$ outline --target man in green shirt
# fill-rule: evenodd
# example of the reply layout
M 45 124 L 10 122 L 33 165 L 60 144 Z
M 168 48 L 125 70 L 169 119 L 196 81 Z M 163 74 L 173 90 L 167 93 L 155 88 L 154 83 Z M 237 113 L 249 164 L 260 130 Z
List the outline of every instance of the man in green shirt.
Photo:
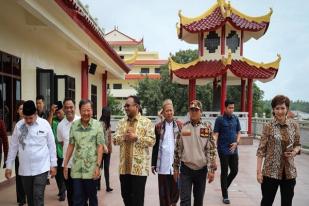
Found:
M 74 206 L 84 206 L 88 200 L 90 206 L 98 206 L 97 191 L 97 180 L 100 176 L 100 165 L 102 160 L 103 148 L 106 149 L 102 124 L 98 121 L 92 118 L 93 111 L 92 106 L 92 102 L 89 100 L 81 100 L 79 104 L 81 119 L 74 121 L 70 129 L 69 143 L 64 163 L 64 177 L 68 179 L 68 162 L 72 155 L 74 148 L 73 163 L 71 170 L 71 176 L 73 180 L 73 202 Z
M 57 136 L 57 128 L 59 123 L 64 117 L 63 105 L 61 101 L 57 102 L 51 106 L 51 110 L 50 110 L 48 119 L 47 119 L 51 126 L 55 140 L 57 156 L 57 173 L 56 177 L 55 177 L 58 189 L 58 196 L 59 196 L 58 200 L 60 201 L 64 201 L 65 199 L 65 192 L 66 190 L 64 181 L 62 165 L 63 161 L 63 149 L 62 144 L 58 141 Z

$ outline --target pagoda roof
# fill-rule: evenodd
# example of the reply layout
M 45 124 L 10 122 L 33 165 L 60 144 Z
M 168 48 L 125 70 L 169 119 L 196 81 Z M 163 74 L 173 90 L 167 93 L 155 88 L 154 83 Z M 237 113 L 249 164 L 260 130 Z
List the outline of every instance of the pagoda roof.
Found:
M 229 2 L 227 3 L 223 0 L 217 0 L 217 2 L 208 10 L 202 14 L 196 17 L 187 17 L 183 15 L 180 9 L 179 14 L 180 21 L 177 27 L 178 38 L 186 40 L 190 43 L 194 43 L 191 41 L 186 39 L 186 36 L 193 33 L 203 32 L 207 32 L 215 30 L 221 27 L 227 23 L 227 22 L 231 25 L 236 29 L 239 30 L 251 32 L 257 32 L 260 34 L 257 36 L 262 36 L 266 32 L 269 25 L 271 14 L 272 16 L 272 8 L 269 13 L 263 16 L 253 17 L 245 14 L 232 7 Z
M 278 71 L 281 58 L 279 54 L 277 60 L 266 64 L 262 63 L 258 63 L 243 57 L 239 59 L 231 59 L 231 55 L 227 58 L 223 58 L 220 60 L 202 60 L 201 58 L 189 63 L 185 64 L 181 64 L 177 63 L 171 58 L 169 58 L 169 67 L 173 75 L 180 79 L 200 79 L 215 78 L 227 72 L 230 76 L 235 77 L 241 78 L 256 79 L 263 82 L 268 82 L 275 78 Z
M 133 65 L 163 65 L 168 63 L 168 61 L 167 60 L 155 59 L 138 59 L 138 51 L 136 50 L 132 56 L 132 57 L 129 58 L 124 60 L 125 63 L 132 66 Z

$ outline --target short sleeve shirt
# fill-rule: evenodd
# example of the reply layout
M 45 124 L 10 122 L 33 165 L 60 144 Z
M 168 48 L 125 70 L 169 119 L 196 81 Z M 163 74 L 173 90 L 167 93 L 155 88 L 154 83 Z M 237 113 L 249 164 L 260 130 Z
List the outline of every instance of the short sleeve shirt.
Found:
M 231 144 L 237 141 L 237 135 L 238 133 L 241 129 L 239 121 L 239 119 L 234 115 L 230 116 L 225 115 L 218 117 L 215 122 L 214 131 L 214 132 L 219 134 L 218 139 L 218 153 L 221 154 L 226 155 L 230 155 L 234 154 L 238 152 L 237 149 L 233 152 L 235 153 L 230 152 L 230 144 Z
M 105 143 L 104 136 L 103 128 L 101 123 L 95 119 L 91 119 L 87 128 L 83 127 L 80 119 L 75 121 L 74 121 L 72 125 L 70 130 L 70 134 L 69 143 L 75 145 L 75 151 L 73 157 L 73 165 L 71 169 L 71 174 L 72 178 L 88 179 L 92 179 L 95 168 L 96 170 L 97 156 L 97 149 L 98 145 Z

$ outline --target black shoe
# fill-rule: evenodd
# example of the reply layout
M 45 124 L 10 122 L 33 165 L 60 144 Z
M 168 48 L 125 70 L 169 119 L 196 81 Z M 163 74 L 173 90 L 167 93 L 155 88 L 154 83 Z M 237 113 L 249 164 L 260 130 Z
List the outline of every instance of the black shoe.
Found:
M 24 203 L 18 203 L 18 206 L 24 206 L 26 204 Z
M 230 204 L 230 202 L 229 198 L 223 198 L 223 203 L 226 204 Z
M 106 189 L 106 192 L 110 192 L 114 190 L 113 189 L 109 187 Z

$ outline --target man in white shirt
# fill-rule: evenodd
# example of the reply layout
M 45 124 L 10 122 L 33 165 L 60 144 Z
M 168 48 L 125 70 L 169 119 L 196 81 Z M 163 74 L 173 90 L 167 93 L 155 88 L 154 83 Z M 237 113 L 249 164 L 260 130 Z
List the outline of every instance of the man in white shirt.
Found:
M 57 137 L 59 142 L 63 144 L 63 157 L 66 157 L 66 152 L 68 147 L 69 141 L 69 134 L 72 123 L 76 120 L 80 118 L 81 117 L 76 116 L 75 113 L 75 104 L 74 100 L 70 98 L 66 98 L 63 102 L 63 109 L 65 114 L 65 118 L 58 124 L 57 131 Z M 71 172 L 72 160 L 71 158 L 68 164 L 68 179 L 65 179 L 65 183 L 67 191 L 68 206 L 72 206 L 73 204 L 73 184 L 72 179 L 70 174 Z
M 48 171 L 53 178 L 56 174 L 57 161 L 56 152 L 56 148 L 54 138 L 51 127 L 47 121 L 37 116 L 36 108 L 34 102 L 31 100 L 27 100 L 23 105 L 23 109 L 24 119 L 19 121 L 16 125 L 13 134 L 12 134 L 7 162 L 7 168 L 5 172 L 5 176 L 8 180 L 12 174 L 12 167 L 15 161 L 15 159 L 18 151 L 20 165 L 18 173 L 20 175 L 27 198 L 27 202 L 29 206 L 44 205 L 44 194 L 48 173 Z
M 155 127 L 156 142 L 153 149 L 152 154 L 152 171 L 155 175 L 156 171 L 158 174 L 159 196 L 160 202 L 160 206 L 175 206 L 179 198 L 179 192 L 176 181 L 173 179 L 173 173 L 174 151 L 177 137 L 180 133 L 182 127 L 182 123 L 174 119 L 174 112 L 173 105 L 171 100 L 164 100 L 162 108 L 162 114 L 164 118 L 164 121 L 158 123 Z

